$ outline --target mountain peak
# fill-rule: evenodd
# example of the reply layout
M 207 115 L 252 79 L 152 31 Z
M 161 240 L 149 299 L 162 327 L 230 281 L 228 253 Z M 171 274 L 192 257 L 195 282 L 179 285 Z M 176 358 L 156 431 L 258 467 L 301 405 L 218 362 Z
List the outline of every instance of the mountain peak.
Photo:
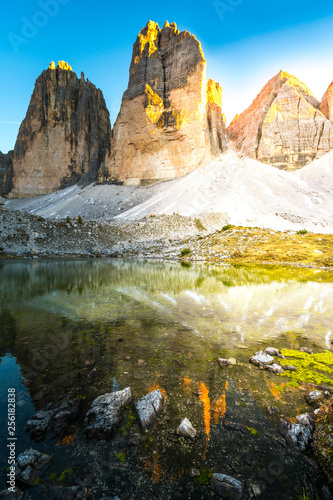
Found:
M 241 115 L 235 117 L 228 127 L 228 134 L 235 149 L 250 157 L 282 169 L 293 170 L 303 166 L 329 151 L 333 138 L 333 125 L 319 109 L 319 103 L 305 84 L 294 76 L 284 71 L 281 71 L 266 84 L 253 102 Z

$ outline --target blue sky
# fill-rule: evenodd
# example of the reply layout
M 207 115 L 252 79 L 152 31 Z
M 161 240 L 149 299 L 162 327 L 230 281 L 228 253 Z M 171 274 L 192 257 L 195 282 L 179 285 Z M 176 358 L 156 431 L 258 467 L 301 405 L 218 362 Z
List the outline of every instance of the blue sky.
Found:
M 5 152 L 13 148 L 20 123 L 25 115 L 36 78 L 48 65 L 51 60 L 67 60 L 79 77 L 81 72 L 103 91 L 113 124 L 119 109 L 122 95 L 127 86 L 132 47 L 138 33 L 149 19 L 156 21 L 162 26 L 165 20 L 176 22 L 180 30 L 188 30 L 201 41 L 208 65 L 208 76 L 220 82 L 224 91 L 224 111 L 229 121 L 248 106 L 267 81 L 281 69 L 292 73 L 304 82 L 319 100 L 333 78 L 333 7 L 331 1 L 281 0 L 274 2 L 258 0 L 225 0 L 191 1 L 183 0 L 163 2 L 61 0 L 3 0 L 0 24 L 0 57 L 2 68 L 0 82 L 0 151 Z

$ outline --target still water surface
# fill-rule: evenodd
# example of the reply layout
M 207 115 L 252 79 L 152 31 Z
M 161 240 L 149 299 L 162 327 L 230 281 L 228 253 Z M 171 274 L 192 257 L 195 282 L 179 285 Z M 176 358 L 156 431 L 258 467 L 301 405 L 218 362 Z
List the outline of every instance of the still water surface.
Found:
M 93 498 L 118 495 L 120 499 L 209 498 L 216 496 L 205 483 L 212 472 L 221 472 L 242 479 L 249 499 L 259 484 L 262 498 L 296 498 L 309 483 L 317 491 L 323 481 L 298 451 L 280 445 L 276 421 L 268 419 L 265 410 L 268 405 L 276 405 L 284 417 L 289 418 L 308 410 L 304 397 L 305 383 L 295 387 L 288 386 L 288 379 L 258 369 L 247 362 L 250 356 L 267 346 L 296 349 L 306 346 L 320 352 L 331 348 L 333 317 L 333 276 L 325 271 L 270 268 L 223 267 L 201 264 L 189 267 L 175 263 L 96 259 L 92 260 L 32 260 L 0 261 L 0 367 L 1 429 L 6 428 L 6 400 L 8 387 L 15 387 L 18 397 L 17 417 L 18 453 L 30 446 L 55 456 L 41 480 L 51 480 L 58 484 L 73 484 L 88 476 Z M 120 428 L 110 443 L 87 441 L 82 431 L 83 418 L 92 401 L 99 395 L 129 386 L 136 400 L 155 388 L 160 388 L 165 397 L 165 411 L 147 434 L 145 443 L 135 448 L 128 446 L 125 435 L 139 430 L 136 416 L 130 408 L 125 413 Z M 24 430 L 25 423 L 34 412 L 62 399 L 74 386 L 82 402 L 81 416 L 69 431 L 70 436 L 57 442 L 48 438 L 37 445 Z M 174 432 L 184 417 L 188 417 L 199 433 L 194 441 L 181 438 Z M 1 487 L 5 486 L 6 460 L 6 434 L 1 433 Z M 229 421 L 245 424 L 251 431 L 246 434 L 224 425 Z M 217 362 L 217 357 L 234 358 L 237 364 L 222 369 Z M 191 478 L 189 472 L 194 468 L 201 472 L 200 480 Z M 93 367 L 97 370 L 95 378 L 87 378 Z M 31 499 L 41 497 L 31 489 Z

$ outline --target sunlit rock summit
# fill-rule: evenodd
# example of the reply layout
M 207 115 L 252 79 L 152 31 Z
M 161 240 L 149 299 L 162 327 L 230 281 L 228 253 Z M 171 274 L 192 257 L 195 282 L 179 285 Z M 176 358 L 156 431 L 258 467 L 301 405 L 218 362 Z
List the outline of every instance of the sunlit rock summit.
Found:
M 205 60 L 200 43 L 195 37 L 186 31 L 180 32 L 175 23 L 169 24 L 167 21 L 161 30 L 156 22 L 149 21 L 139 34 L 134 45 L 128 87 L 123 96 L 121 108 L 113 130 L 112 155 L 106 163 L 108 167 L 100 171 L 100 181 L 123 181 L 130 183 L 146 182 L 174 178 L 192 171 L 226 149 L 226 143 L 224 131 L 224 118 L 222 114 L 222 88 L 212 80 L 207 81 Z
M 333 113 L 332 108 L 332 98 L 333 86 L 330 87 L 324 97 L 322 104 L 316 99 L 308 88 L 295 77 L 285 72 L 281 71 L 269 81 L 249 107 L 241 115 L 237 115 L 228 127 L 228 135 L 232 145 L 236 150 L 247 156 L 272 165 L 282 169 L 293 170 L 301 167 L 329 152 L 333 145 L 333 126 L 331 121 Z
M 93 85 L 89 80 L 85 80 L 82 72 L 80 80 L 65 61 L 59 61 L 57 68 L 54 62 L 37 78 L 26 116 L 20 127 L 14 150 L 13 163 L 13 189 L 10 196 L 30 196 L 48 193 L 82 180 L 87 181 L 96 179 L 100 165 L 104 162 L 105 155 L 110 152 L 111 128 L 109 115 L 102 92 Z

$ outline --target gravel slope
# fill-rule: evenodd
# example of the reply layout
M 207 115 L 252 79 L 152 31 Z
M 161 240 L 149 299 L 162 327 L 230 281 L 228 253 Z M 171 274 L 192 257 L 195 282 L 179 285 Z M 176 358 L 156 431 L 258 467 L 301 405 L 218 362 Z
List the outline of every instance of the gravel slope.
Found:
M 221 213 L 228 222 L 236 225 L 261 227 L 279 230 L 297 230 L 305 228 L 309 231 L 324 233 L 333 233 L 333 152 L 296 172 L 285 172 L 268 165 L 240 156 L 231 150 L 208 164 L 181 178 L 147 187 L 136 187 L 109 185 L 95 186 L 91 185 L 82 189 L 76 186 L 45 196 L 24 200 L 9 200 L 6 205 L 15 210 L 25 210 L 45 218 L 56 219 L 81 215 L 84 220 L 106 220 L 115 218 L 118 222 L 142 219 L 150 215 L 173 214 L 194 217 L 209 213 Z

